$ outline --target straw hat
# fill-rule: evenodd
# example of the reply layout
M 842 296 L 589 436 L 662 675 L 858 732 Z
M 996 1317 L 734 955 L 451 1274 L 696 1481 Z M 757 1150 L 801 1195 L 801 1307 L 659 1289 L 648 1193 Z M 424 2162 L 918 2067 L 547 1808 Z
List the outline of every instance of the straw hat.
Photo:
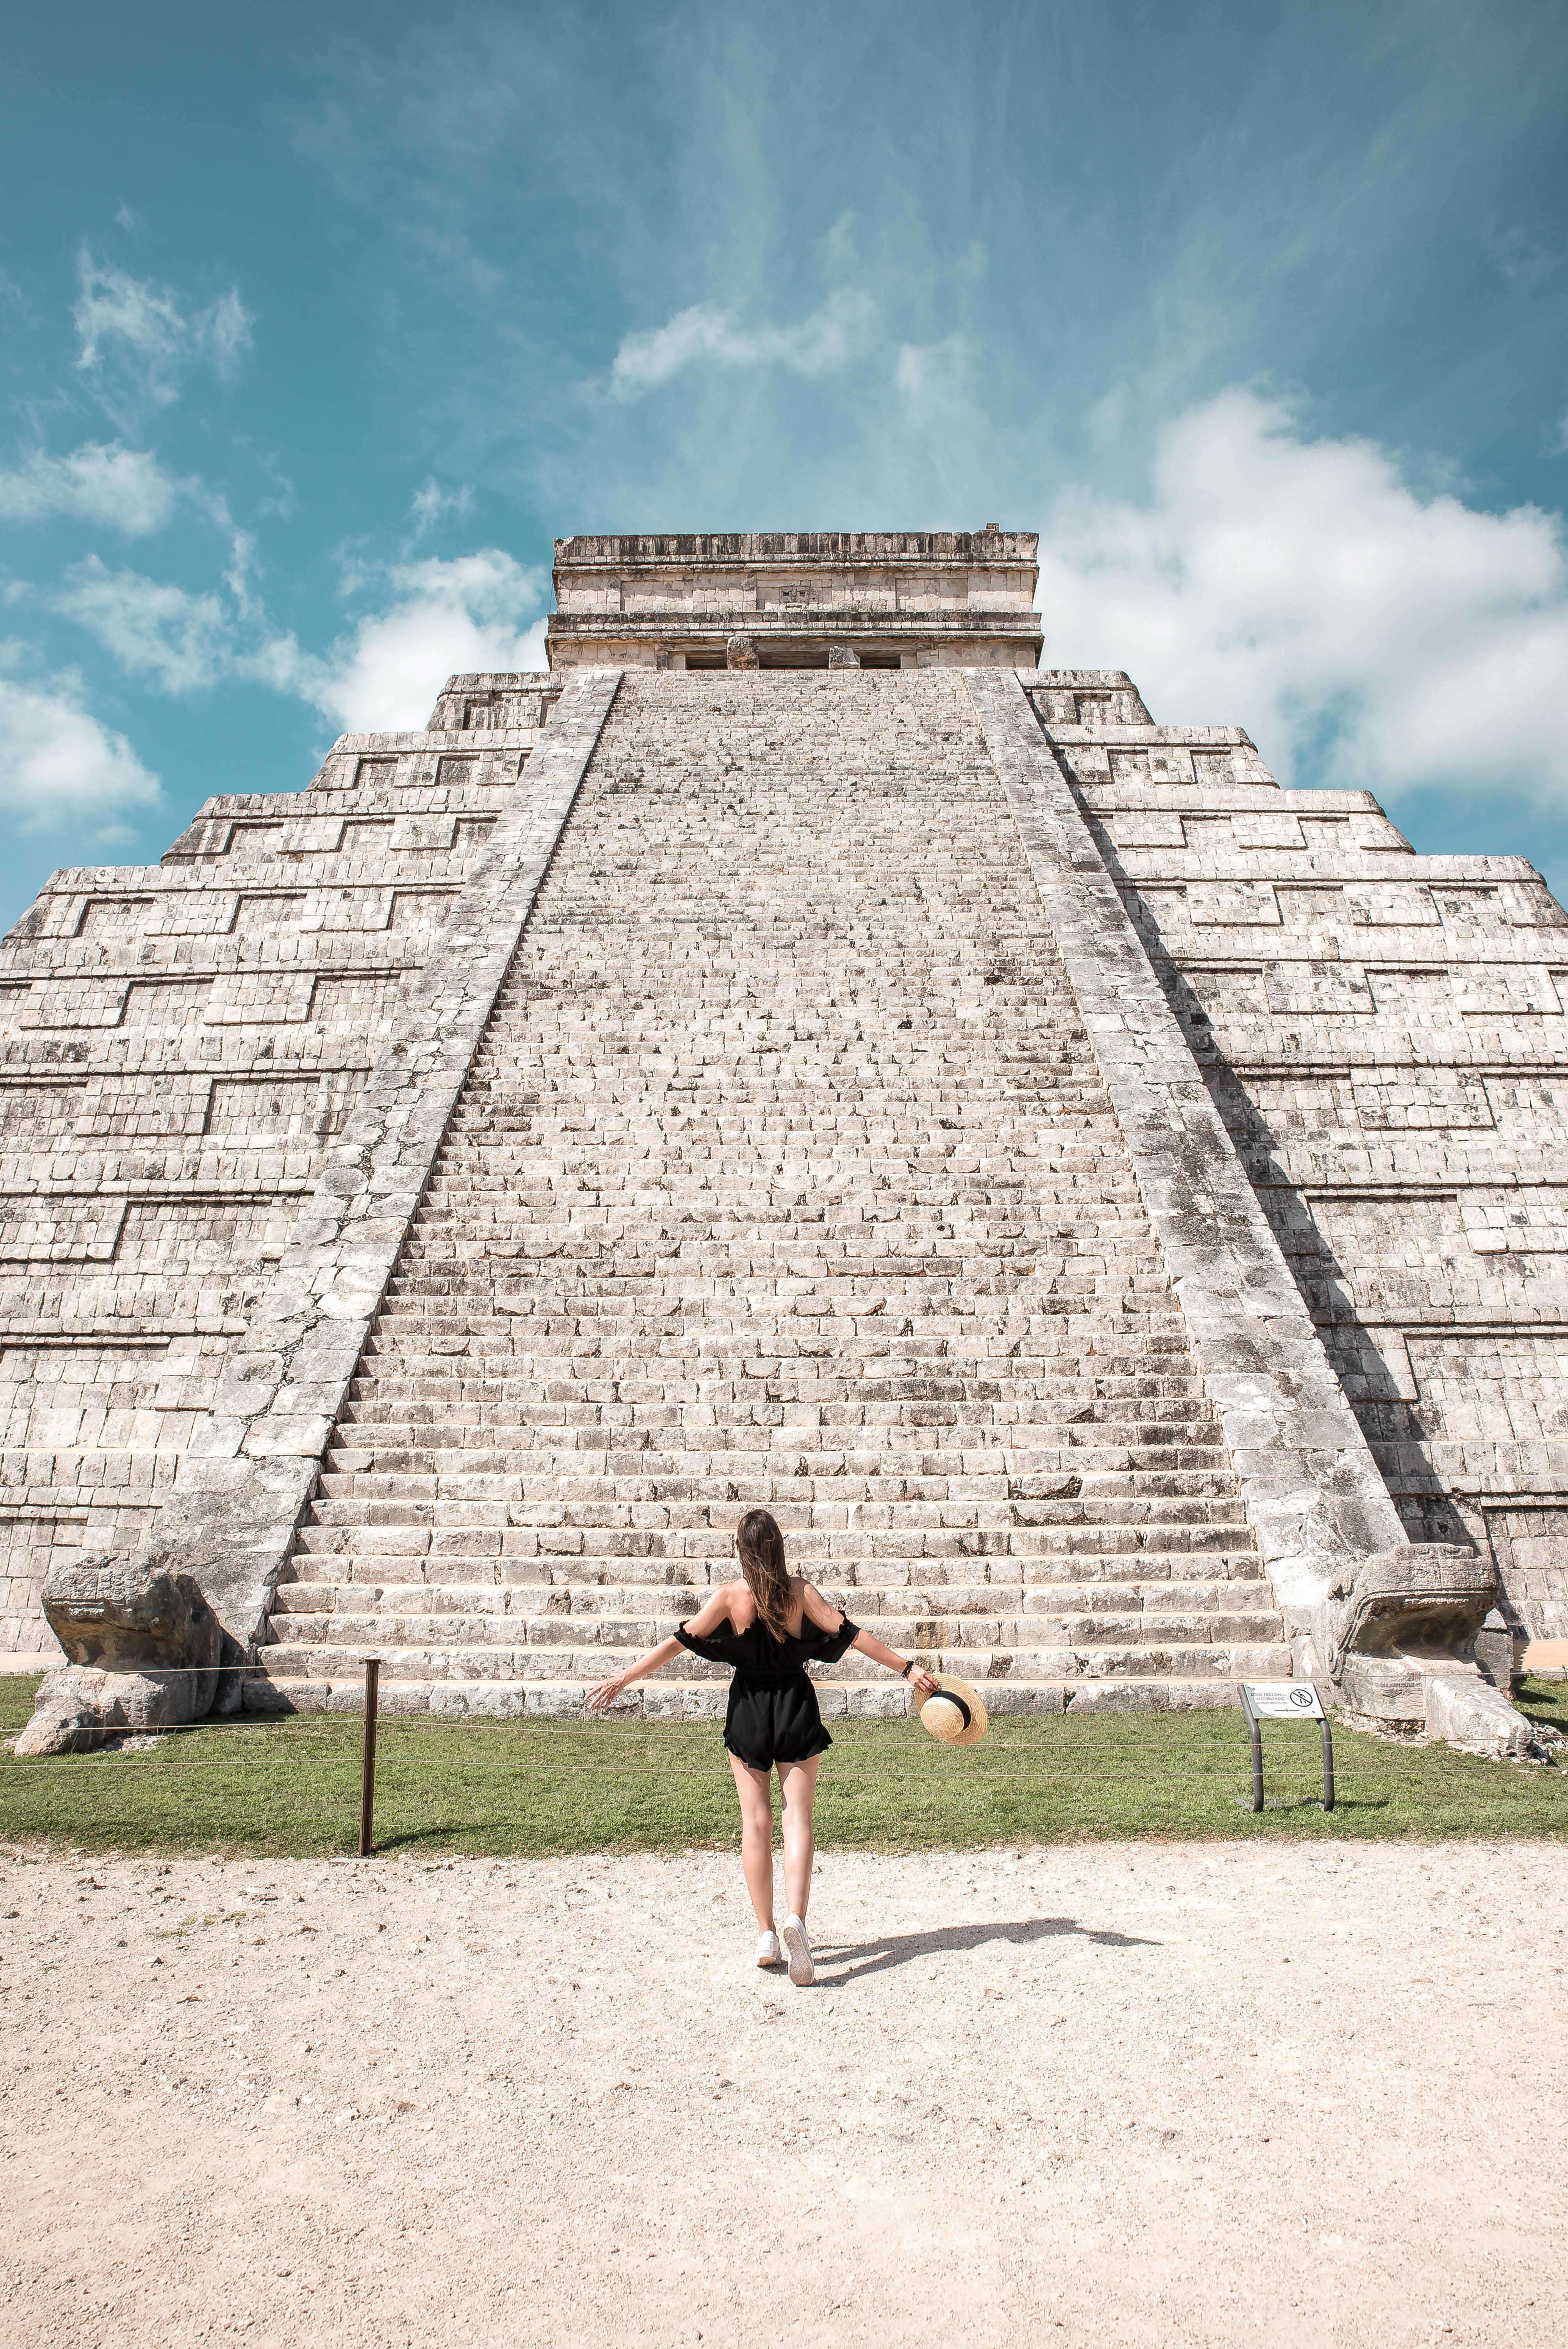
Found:
M 939 1693 L 926 1699 L 920 1708 L 920 1717 L 926 1731 L 940 1742 L 952 1745 L 970 1745 L 979 1741 L 988 1728 L 988 1713 L 984 1702 L 973 1685 L 954 1676 L 938 1673 Z

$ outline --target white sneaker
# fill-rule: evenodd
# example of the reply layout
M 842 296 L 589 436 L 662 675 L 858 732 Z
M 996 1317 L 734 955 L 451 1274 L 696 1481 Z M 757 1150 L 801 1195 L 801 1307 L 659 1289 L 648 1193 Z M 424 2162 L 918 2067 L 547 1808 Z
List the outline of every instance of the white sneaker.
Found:
M 755 1959 L 755 1965 L 760 1969 L 776 1969 L 783 1962 L 778 1935 L 770 1930 L 761 1933 L 758 1938 Z
M 791 1982 L 798 1987 L 810 1986 L 814 1981 L 814 1962 L 803 1920 L 792 1915 L 784 1921 L 782 1939 L 789 1956 L 789 1971 Z

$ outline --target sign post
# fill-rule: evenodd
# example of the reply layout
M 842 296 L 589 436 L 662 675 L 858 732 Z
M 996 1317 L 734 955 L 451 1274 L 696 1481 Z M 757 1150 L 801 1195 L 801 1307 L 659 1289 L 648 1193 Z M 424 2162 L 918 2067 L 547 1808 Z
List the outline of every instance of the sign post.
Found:
M 373 1847 L 374 1796 L 378 1699 L 379 1658 L 364 1658 L 364 1715 L 361 1799 L 358 1846 L 358 1857 L 371 1857 Z
M 1316 1688 L 1309 1682 L 1283 1683 L 1239 1684 L 1241 1700 L 1250 1731 L 1252 1763 L 1252 1810 L 1260 1814 L 1265 1806 L 1262 1730 L 1264 1721 L 1316 1721 L 1321 1728 L 1325 1811 L 1333 1812 L 1336 1803 L 1332 1730 Z

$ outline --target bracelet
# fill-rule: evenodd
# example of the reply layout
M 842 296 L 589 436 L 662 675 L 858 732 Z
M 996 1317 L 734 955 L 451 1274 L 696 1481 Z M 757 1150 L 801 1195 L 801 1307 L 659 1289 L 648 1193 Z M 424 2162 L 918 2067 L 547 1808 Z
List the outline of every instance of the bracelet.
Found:
M 901 1676 L 907 1681 L 915 1665 L 916 1660 L 911 1659 L 903 1668 Z

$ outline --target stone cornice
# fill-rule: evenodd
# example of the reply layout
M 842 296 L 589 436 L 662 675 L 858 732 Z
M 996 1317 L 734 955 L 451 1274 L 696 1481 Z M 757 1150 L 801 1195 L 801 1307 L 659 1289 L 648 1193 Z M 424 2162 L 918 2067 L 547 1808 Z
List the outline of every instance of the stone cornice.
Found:
M 964 565 L 1035 563 L 1038 541 L 1036 533 L 1000 531 L 910 533 L 818 533 L 581 535 L 554 541 L 555 569 L 624 568 L 630 565 L 770 566 L 798 563 L 810 565 L 905 564 L 925 568 L 945 563 Z

